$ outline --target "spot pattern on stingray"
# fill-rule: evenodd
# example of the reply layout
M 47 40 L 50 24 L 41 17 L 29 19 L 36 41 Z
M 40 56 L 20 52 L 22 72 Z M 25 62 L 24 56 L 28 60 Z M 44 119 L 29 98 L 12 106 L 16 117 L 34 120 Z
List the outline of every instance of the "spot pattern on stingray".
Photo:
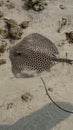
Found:
M 27 77 L 24 75 L 28 75 L 29 78 L 29 75 L 27 74 L 26 73 L 32 70 L 36 71 L 37 73 L 41 73 L 43 71 L 49 71 L 52 66 L 54 63 L 54 61 L 51 61 L 50 58 L 52 57 L 56 57 L 57 54 L 59 54 L 57 47 L 54 44 L 54 43 L 47 38 L 39 34 L 35 33 L 31 34 L 27 36 L 21 41 L 16 45 L 10 49 L 10 59 L 11 61 L 13 74 L 17 77 L 18 73 L 19 75 L 19 77 Z

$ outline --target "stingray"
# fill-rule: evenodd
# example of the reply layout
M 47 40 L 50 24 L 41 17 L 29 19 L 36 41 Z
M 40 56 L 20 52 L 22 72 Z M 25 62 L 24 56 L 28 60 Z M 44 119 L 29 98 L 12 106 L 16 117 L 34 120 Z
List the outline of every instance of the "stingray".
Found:
M 70 63 L 70 65 L 73 61 L 73 60 L 61 58 L 58 58 L 59 52 L 57 48 L 53 42 L 47 38 L 41 35 L 36 33 L 33 33 L 27 36 L 21 41 L 16 45 L 10 49 L 10 58 L 12 67 L 12 71 L 15 76 L 15 77 L 19 78 L 18 77 L 24 78 L 22 77 L 32 77 L 43 72 L 44 71 L 49 71 L 52 66 L 57 62 L 63 62 Z

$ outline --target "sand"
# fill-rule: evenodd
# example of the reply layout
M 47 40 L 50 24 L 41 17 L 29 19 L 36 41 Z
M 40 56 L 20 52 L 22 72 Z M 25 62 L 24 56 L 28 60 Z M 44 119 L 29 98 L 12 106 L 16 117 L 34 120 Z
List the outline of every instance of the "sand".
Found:
M 6 59 L 6 64 L 1 66 L 0 67 L 0 130 L 66 130 L 72 130 L 73 128 L 73 115 L 70 113 L 65 112 L 56 107 L 50 100 L 47 95 L 40 77 L 24 79 L 19 78 L 15 78 L 12 72 L 11 67 L 11 63 L 9 57 L 9 51 L 5 51 L 1 58 L 3 58 L 2 57 Z M 0 10 L 4 12 L 4 18 L 15 19 L 19 24 L 23 21 L 25 20 L 29 20 L 31 21 L 28 28 L 24 30 L 21 41 L 26 35 L 33 33 L 38 33 L 50 39 L 57 47 L 62 58 L 66 58 L 66 53 L 68 53 L 68 58 L 73 59 L 73 44 L 69 44 L 67 40 L 66 39 L 65 32 L 72 31 L 73 29 L 73 0 L 47 0 L 48 6 L 46 6 L 45 10 L 44 10 L 39 13 L 32 10 L 26 11 L 24 8 L 24 1 L 18 0 L 17 1 L 13 0 L 11 1 L 15 4 L 15 8 L 9 10 L 8 8 L 3 6 L 1 8 L 0 6 Z M 54 101 L 62 107 L 70 111 L 73 111 L 73 65 L 71 65 L 64 63 L 59 63 L 52 67 L 50 72 L 44 72 L 41 76 L 45 82 L 47 89 L 50 88 L 54 91 L 49 91 L 50 94 Z M 57 31 L 59 27 L 59 21 L 63 18 L 67 19 L 67 23 L 61 30 L 59 34 Z M 26 102 L 21 99 L 21 96 L 25 93 L 30 93 L 32 99 Z M 21 40 L 17 40 L 10 42 L 9 39 L 6 39 L 7 45 L 8 43 L 8 48 L 11 47 L 19 42 Z M 0 20 L 0 27 L 4 27 L 4 25 L 3 20 Z M 60 9 L 60 5 L 64 5 L 64 9 Z M 11 104 L 11 106 L 7 105 Z

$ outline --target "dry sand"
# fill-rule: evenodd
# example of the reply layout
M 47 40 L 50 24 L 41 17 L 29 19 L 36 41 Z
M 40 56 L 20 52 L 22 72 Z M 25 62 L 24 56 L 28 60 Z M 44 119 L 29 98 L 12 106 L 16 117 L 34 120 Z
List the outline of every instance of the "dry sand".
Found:
M 69 113 L 64 112 L 55 106 L 50 100 L 46 94 L 44 87 L 39 77 L 26 79 L 19 79 L 15 78 L 11 70 L 11 63 L 9 57 L 9 52 L 6 51 L 3 55 L 4 56 L 1 57 L 6 58 L 7 63 L 4 65 L 0 66 L 0 130 L 66 130 L 73 130 L 73 115 Z M 15 8 L 9 10 L 8 8 L 3 6 L 1 7 L 0 8 L 4 13 L 4 17 L 7 18 L 15 19 L 18 23 L 20 23 L 24 20 L 29 20 L 31 21 L 28 28 L 24 30 L 24 32 L 22 38 L 33 32 L 36 32 L 45 36 L 54 42 L 55 44 L 58 48 L 60 53 L 60 57 L 66 58 L 65 57 L 67 56 L 64 54 L 68 53 L 68 58 L 73 59 L 73 44 L 69 44 L 66 39 L 65 34 L 65 32 L 72 31 L 73 29 L 73 0 L 47 0 L 48 6 L 46 6 L 46 9 L 39 13 L 31 10 L 30 11 L 26 11 L 23 7 L 23 1 L 19 0 L 13 0 L 11 1 L 15 3 Z M 51 88 L 54 90 L 51 92 L 49 92 L 52 97 L 55 101 L 57 103 L 64 108 L 68 110 L 73 110 L 73 65 L 59 63 L 54 66 L 53 67 L 50 72 L 42 74 L 42 76 L 44 80 L 47 87 L 47 88 Z M 60 33 L 56 32 L 59 26 L 59 22 L 62 18 L 66 18 L 68 20 L 68 24 L 66 25 L 62 28 Z M 27 102 L 23 101 L 22 102 L 21 95 L 27 92 L 32 95 L 32 100 Z M 11 44 L 8 39 L 6 39 L 7 43 L 8 43 L 8 47 L 14 45 L 18 42 L 21 40 L 13 41 L 15 43 Z M 12 102 L 11 106 L 12 108 L 7 109 L 7 104 L 8 104 Z M 4 26 L 3 20 L 0 20 L 0 27 Z M 64 5 L 64 10 L 60 9 L 60 5 Z M 64 45 L 61 44 L 64 43 Z

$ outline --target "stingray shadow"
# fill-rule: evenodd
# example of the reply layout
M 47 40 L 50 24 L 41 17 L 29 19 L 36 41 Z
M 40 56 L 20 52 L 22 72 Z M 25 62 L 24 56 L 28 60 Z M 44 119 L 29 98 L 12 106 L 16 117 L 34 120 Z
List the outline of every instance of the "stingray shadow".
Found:
M 1 126 L 0 124 L 0 130 L 49 130 L 54 127 L 62 121 L 69 117 L 71 114 L 63 111 L 58 108 L 53 104 L 51 103 L 52 104 L 48 104 L 39 110 L 31 114 L 30 116 L 24 117 L 18 120 L 15 124 L 11 125 L 5 125 Z M 57 102 L 58 103 L 62 105 L 63 107 L 63 104 L 66 108 L 70 108 L 73 109 L 73 106 L 70 104 L 69 103 Z

